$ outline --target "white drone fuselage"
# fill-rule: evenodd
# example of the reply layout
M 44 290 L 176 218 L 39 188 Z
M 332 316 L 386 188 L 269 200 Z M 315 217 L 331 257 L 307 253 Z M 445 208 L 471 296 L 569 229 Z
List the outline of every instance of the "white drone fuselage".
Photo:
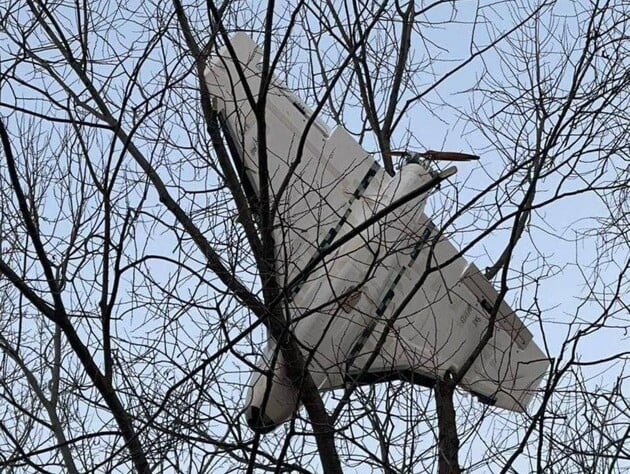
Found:
M 501 408 L 523 412 L 531 401 L 549 363 L 529 332 L 505 301 L 494 308 L 499 295 L 489 281 L 466 260 L 423 212 L 428 191 L 396 207 L 391 204 L 430 183 L 434 174 L 422 162 L 409 162 L 393 178 L 340 126 L 331 132 L 295 95 L 274 79 L 266 92 L 265 122 L 268 189 L 276 210 L 273 233 L 278 283 L 291 295 L 282 302 L 290 329 L 300 346 L 315 384 L 322 390 L 338 389 L 348 384 L 402 378 L 427 385 L 448 372 L 455 373 L 470 359 L 494 316 L 494 333 L 461 381 L 460 386 Z M 237 33 L 206 69 L 206 84 L 223 121 L 226 137 L 231 143 L 236 166 L 245 187 L 257 196 L 260 188 L 258 126 L 251 102 L 259 100 L 261 55 L 251 37 Z M 294 417 L 300 402 L 300 387 L 289 381 L 282 356 L 271 337 L 251 376 L 246 402 L 249 426 L 263 433 Z M 394 207 L 380 219 L 355 231 L 377 212 Z

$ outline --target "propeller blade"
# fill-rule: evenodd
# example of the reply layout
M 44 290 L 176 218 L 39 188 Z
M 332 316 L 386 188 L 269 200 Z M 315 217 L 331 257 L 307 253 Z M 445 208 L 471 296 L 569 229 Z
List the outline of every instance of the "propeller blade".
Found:
M 455 152 L 437 151 L 433 150 L 429 150 L 419 154 L 427 159 L 435 161 L 445 160 L 452 161 L 469 161 L 481 159 L 479 156 L 470 154 Z

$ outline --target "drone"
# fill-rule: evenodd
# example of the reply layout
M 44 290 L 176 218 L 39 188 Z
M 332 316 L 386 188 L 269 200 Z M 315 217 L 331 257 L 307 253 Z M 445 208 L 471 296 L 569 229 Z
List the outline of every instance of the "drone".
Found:
M 403 156 L 404 163 L 393 177 L 340 125 L 331 131 L 298 96 L 273 77 L 266 93 L 265 121 L 268 188 L 274 211 L 273 232 L 276 277 L 284 292 L 283 307 L 289 328 L 302 351 L 309 372 L 319 390 L 326 391 L 359 385 L 401 380 L 429 387 L 465 366 L 492 322 L 492 335 L 459 382 L 460 387 L 491 406 L 524 413 L 536 393 L 549 363 L 528 329 L 475 264 L 468 261 L 424 211 L 427 198 L 458 170 L 453 166 L 437 172 L 432 163 L 439 160 L 461 161 L 479 158 L 465 153 L 429 151 L 423 153 L 391 152 Z M 256 114 L 251 106 L 260 90 L 262 55 L 255 42 L 246 33 L 237 33 L 206 67 L 205 80 L 244 190 L 254 203 L 260 196 L 259 140 Z M 288 379 L 286 362 L 271 336 L 258 358 L 248 384 L 243 411 L 253 432 L 268 433 L 295 416 L 300 406 L 300 388 Z

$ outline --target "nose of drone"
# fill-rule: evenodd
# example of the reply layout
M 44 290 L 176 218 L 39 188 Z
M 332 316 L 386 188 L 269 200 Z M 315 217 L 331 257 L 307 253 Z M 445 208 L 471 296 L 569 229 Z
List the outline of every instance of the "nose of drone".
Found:
M 271 432 L 279 425 L 276 423 L 264 413 L 260 409 L 259 407 L 249 405 L 245 412 L 246 420 L 249 427 L 255 432 L 261 434 L 265 434 Z

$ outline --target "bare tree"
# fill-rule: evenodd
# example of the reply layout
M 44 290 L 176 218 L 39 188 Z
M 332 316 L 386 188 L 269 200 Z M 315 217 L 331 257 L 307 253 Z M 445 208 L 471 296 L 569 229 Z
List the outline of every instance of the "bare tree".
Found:
M 334 472 L 370 469 L 387 472 L 533 471 L 618 472 L 630 465 L 627 349 L 629 269 L 628 215 L 630 119 L 630 9 L 623 0 L 578 2 L 546 1 L 478 2 L 301 2 L 143 3 L 126 5 L 29 0 L 0 8 L 0 303 L 0 466 L 10 472 L 229 472 Z M 343 126 L 393 174 L 399 169 L 398 152 L 445 148 L 481 154 L 479 164 L 461 166 L 457 183 L 442 185 L 429 202 L 439 233 L 459 243 L 461 254 L 476 258 L 503 298 L 517 310 L 552 363 L 529 414 L 513 414 L 479 403 L 455 388 L 493 335 L 493 316 L 466 367 L 435 382 L 433 390 L 397 379 L 320 394 L 306 368 L 310 355 L 293 336 L 283 302 L 288 283 L 278 276 L 272 229 L 279 199 L 268 189 L 265 119 L 266 92 L 274 75 L 312 107 L 315 117 L 332 126 Z M 203 78 L 208 62 L 236 31 L 248 31 L 261 47 L 263 85 L 252 105 L 257 119 L 261 193 L 253 197 L 232 157 Z M 244 424 L 241 410 L 248 376 L 267 333 L 276 340 L 306 409 L 272 435 L 254 435 Z M 338 311 L 346 294 L 328 303 Z

